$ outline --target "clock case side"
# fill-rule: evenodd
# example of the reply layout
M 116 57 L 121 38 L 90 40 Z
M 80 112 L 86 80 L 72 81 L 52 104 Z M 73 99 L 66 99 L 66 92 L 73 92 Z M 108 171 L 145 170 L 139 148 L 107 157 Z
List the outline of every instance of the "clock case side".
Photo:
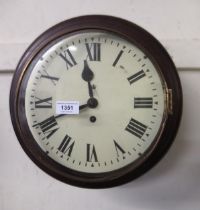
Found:
M 176 135 L 180 123 L 182 111 L 182 90 L 180 80 L 174 64 L 166 51 L 159 41 L 146 31 L 140 27 L 132 23 L 122 19 L 110 16 L 98 15 L 91 15 L 74 18 L 60 23 L 49 29 L 36 39 L 25 52 L 18 64 L 12 82 L 10 93 L 10 111 L 12 123 L 19 142 L 26 153 L 33 161 L 37 165 L 43 170 L 52 176 L 66 183 L 81 187 L 94 188 L 103 188 L 116 186 L 130 181 L 138 177 L 153 167 L 166 153 L 170 147 Z M 56 162 L 49 158 L 47 164 L 45 154 L 40 154 L 36 159 L 35 155 L 37 152 L 35 147 L 27 148 L 27 144 L 25 140 L 30 137 L 30 132 L 28 126 L 22 127 L 19 119 L 26 121 L 25 113 L 21 113 L 18 108 L 24 105 L 24 98 L 18 98 L 20 90 L 25 96 L 25 87 L 21 87 L 21 83 L 28 67 L 34 57 L 52 41 L 68 34 L 77 32 L 82 30 L 101 30 L 110 32 L 122 37 L 133 43 L 143 51 L 160 71 L 162 77 L 163 77 L 166 84 L 166 88 L 172 90 L 172 102 L 173 114 L 168 114 L 164 127 L 160 136 L 160 140 L 153 151 L 148 158 L 143 161 L 138 167 L 131 170 L 130 166 L 116 172 L 112 172 L 99 175 L 92 179 L 88 174 L 77 173 L 76 177 L 69 171 L 68 175 L 65 174 L 62 166 L 58 167 L 56 171 L 52 166 Z

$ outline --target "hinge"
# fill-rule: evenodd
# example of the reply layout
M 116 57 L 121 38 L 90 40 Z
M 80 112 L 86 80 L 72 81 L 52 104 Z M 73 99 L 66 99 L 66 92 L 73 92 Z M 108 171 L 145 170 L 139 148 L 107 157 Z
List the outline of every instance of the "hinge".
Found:
M 173 96 L 172 89 L 166 89 L 166 100 L 167 110 L 168 114 L 173 114 Z

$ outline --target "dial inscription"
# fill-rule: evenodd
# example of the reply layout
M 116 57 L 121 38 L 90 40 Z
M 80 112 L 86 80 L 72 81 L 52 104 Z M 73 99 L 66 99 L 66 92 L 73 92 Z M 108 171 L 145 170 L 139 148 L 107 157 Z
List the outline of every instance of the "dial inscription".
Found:
M 41 75 L 41 78 L 45 78 L 50 80 L 55 86 L 57 84 L 55 83 L 59 81 L 59 78 L 54 76 L 50 76 L 44 69 L 44 74 Z
M 87 145 L 86 149 L 87 153 L 86 151 L 87 156 L 86 161 L 89 162 L 94 162 L 92 161 L 97 162 L 98 162 L 98 160 L 96 150 L 94 145 L 88 144 Z
M 147 126 L 136 120 L 132 118 L 129 123 L 125 129 L 125 130 L 138 137 L 139 138 L 141 138 L 144 134 L 146 132 Z
M 143 70 L 140 71 L 131 76 L 127 78 L 130 84 L 132 84 L 141 79 L 145 76 L 145 74 Z
M 152 108 L 153 106 L 153 98 L 151 97 L 134 97 L 134 108 Z
M 76 142 L 72 140 L 72 138 L 67 135 L 66 135 L 62 141 L 58 148 L 59 151 L 63 153 L 69 155 L 67 156 L 71 156 L 72 151 L 75 143 Z
M 87 55 L 86 60 L 88 57 L 90 61 L 100 61 L 101 59 L 101 43 L 86 43 Z
M 41 130 L 46 136 L 47 139 L 51 137 L 59 128 L 58 129 L 58 124 L 54 116 L 52 116 L 46 119 L 41 122 L 34 125 L 31 127 L 35 127 L 39 126 Z
M 121 153 L 122 155 L 126 153 L 122 147 L 114 140 L 113 140 L 115 148 L 117 155 L 118 156 L 120 156 Z
M 65 50 L 61 53 L 59 54 L 61 58 L 65 61 L 67 70 L 71 67 L 72 67 L 77 64 L 72 54 L 68 48 L 67 50 Z
M 52 108 L 52 97 L 48 97 L 48 98 L 41 99 L 37 97 L 34 97 L 38 100 L 36 101 L 35 102 L 35 108 Z
M 112 65 L 115 67 L 118 62 L 124 51 L 122 49 L 117 56 L 115 60 Z

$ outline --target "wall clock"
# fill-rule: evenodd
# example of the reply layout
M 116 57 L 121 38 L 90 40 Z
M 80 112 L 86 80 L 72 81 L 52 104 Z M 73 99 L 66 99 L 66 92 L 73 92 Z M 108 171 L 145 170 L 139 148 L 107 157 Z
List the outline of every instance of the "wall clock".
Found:
M 26 153 L 39 167 L 52 176 L 66 183 L 80 187 L 101 188 L 116 186 L 134 179 L 143 174 L 155 165 L 164 155 L 168 150 L 174 139 L 180 122 L 182 107 L 182 94 L 180 81 L 175 66 L 164 48 L 155 38 L 139 26 L 119 18 L 108 16 L 92 15 L 74 18 L 63 22 L 47 30 L 32 43 L 20 60 L 13 78 L 10 95 L 10 113 L 15 132 L 20 143 Z

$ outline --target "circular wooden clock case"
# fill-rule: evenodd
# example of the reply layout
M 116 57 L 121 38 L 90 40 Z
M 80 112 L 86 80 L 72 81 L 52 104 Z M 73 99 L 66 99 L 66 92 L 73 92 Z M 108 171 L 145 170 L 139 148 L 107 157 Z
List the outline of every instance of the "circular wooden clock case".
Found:
M 182 109 L 182 93 L 180 81 L 175 67 L 167 52 L 157 40 L 145 30 L 134 24 L 125 20 L 109 16 L 91 15 L 70 19 L 56 25 L 45 32 L 34 41 L 26 51 L 20 60 L 13 78 L 10 94 L 10 110 L 13 126 L 18 139 L 26 154 L 43 170 L 52 176 L 66 183 L 80 187 L 95 188 L 111 187 L 126 183 L 142 175 L 156 164 L 168 150 L 174 140 L 180 121 Z

